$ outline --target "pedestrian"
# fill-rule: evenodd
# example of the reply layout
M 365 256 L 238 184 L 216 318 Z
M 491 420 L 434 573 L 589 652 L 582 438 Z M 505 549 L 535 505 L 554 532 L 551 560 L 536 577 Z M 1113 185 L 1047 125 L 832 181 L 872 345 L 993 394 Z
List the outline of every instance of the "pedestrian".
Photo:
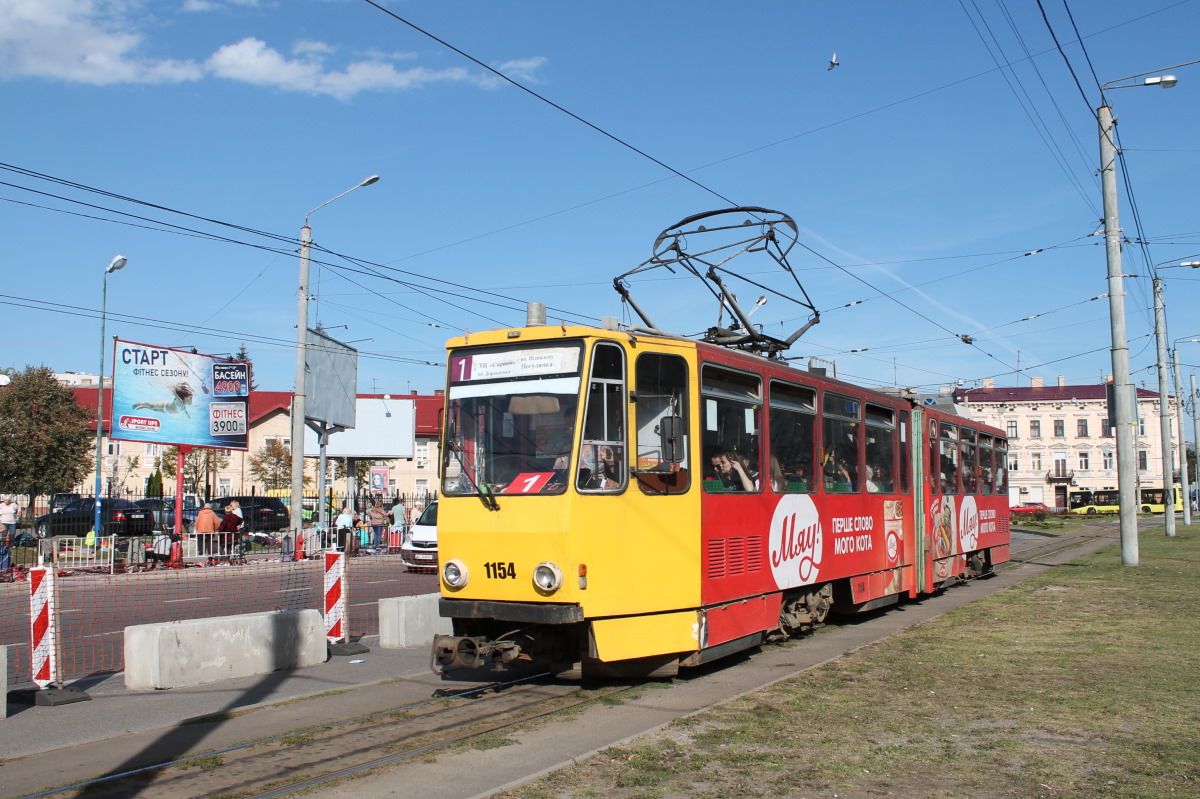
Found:
M 349 507 L 344 505 L 336 519 L 334 525 L 336 532 L 336 536 L 337 548 L 349 553 L 355 524 L 354 516 L 350 512 Z
M 9 496 L 2 502 L 0 502 L 0 525 L 3 529 L 3 543 L 9 547 L 16 532 L 17 523 L 22 511 L 21 507 L 16 503 L 13 497 Z
M 370 545 L 374 548 L 380 548 L 382 545 L 382 535 L 387 523 L 387 512 L 383 509 L 380 501 L 376 500 L 368 510 L 367 515 L 367 521 L 371 530 Z
M 225 508 L 225 512 L 218 527 L 218 532 L 220 536 L 220 555 L 227 555 L 231 553 L 233 543 L 239 532 L 243 519 L 237 512 L 237 508 L 233 507 L 236 501 Z
M 172 539 L 170 534 L 164 531 L 157 536 L 153 541 L 151 550 L 145 554 L 149 562 L 148 570 L 154 570 L 160 562 L 165 566 L 169 564 L 172 547 Z M 139 545 L 137 541 L 131 543 L 131 546 Z
M 211 503 L 206 503 L 199 512 L 193 524 L 193 531 L 197 535 L 200 546 L 199 554 L 210 554 L 213 550 L 214 537 L 218 530 L 220 522 Z
M 406 508 L 402 501 L 398 501 L 390 508 L 390 513 L 392 520 L 392 529 L 394 530 L 398 528 L 402 530 L 406 524 Z

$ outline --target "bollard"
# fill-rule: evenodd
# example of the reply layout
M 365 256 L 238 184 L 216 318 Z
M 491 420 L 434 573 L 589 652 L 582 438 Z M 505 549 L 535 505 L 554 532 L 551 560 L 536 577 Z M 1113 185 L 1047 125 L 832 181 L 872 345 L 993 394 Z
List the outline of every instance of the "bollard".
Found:
M 92 699 L 84 691 L 71 687 L 63 687 L 59 674 L 57 631 L 56 578 L 52 568 L 37 567 L 29 569 L 31 634 L 32 678 L 38 689 L 34 696 L 35 705 L 56 706 Z
M 348 636 L 346 632 L 347 598 L 345 572 L 345 553 L 330 550 L 324 552 L 324 613 L 327 641 L 331 655 L 345 655 L 362 654 L 370 651 L 368 647 L 347 641 Z

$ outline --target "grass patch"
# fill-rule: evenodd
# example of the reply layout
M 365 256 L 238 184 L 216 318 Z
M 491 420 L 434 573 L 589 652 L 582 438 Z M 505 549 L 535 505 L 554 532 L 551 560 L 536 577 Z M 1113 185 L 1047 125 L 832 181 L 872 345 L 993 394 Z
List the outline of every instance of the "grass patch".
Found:
M 187 770 L 193 768 L 197 768 L 203 771 L 213 770 L 219 768 L 223 763 L 223 758 L 218 755 L 212 754 L 196 757 L 179 764 L 178 768 L 182 770 Z
M 507 795 L 512 797 L 573 799 L 597 795 L 624 797 L 876 795 L 1002 799 L 1047 795 L 1139 799 L 1200 795 L 1200 704 L 1196 682 L 1200 634 L 1195 606 L 1200 582 L 1200 526 L 1179 526 L 1176 538 L 1165 538 L 1161 526 L 1141 531 L 1139 568 L 1121 567 L 1119 545 L 1110 546 L 815 670 L 677 723 L 650 738 L 610 750 Z
M 296 746 L 310 743 L 313 739 L 310 735 L 300 734 L 289 734 L 281 737 L 279 740 L 280 745 L 287 746 Z

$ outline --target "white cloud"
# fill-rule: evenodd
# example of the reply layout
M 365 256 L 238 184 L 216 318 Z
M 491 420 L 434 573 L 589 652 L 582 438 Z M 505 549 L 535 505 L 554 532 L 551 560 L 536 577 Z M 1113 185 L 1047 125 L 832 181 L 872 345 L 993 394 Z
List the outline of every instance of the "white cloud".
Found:
M 415 67 L 399 70 L 389 62 L 414 59 L 413 53 L 368 53 L 338 69 L 327 66 L 326 61 L 334 56 L 335 48 L 324 42 L 305 40 L 293 42 L 290 58 L 258 38 L 248 37 L 220 48 L 203 62 L 147 58 L 143 53 L 144 37 L 135 22 L 146 4 L 141 0 L 0 0 L 0 77 L 9 80 L 26 77 L 95 85 L 176 83 L 214 77 L 280 90 L 325 95 L 346 101 L 363 91 L 393 91 L 413 89 L 440 82 L 461 82 L 492 89 L 503 82 L 491 74 L 474 74 L 464 66 L 437 70 Z M 497 68 L 517 81 L 532 82 L 545 59 L 537 57 L 508 61 Z M 193 12 L 227 9 L 233 6 L 265 6 L 260 0 L 184 0 L 179 8 Z
M 183 11 L 194 12 L 207 12 L 227 9 L 228 5 L 243 6 L 260 6 L 259 0 L 225 0 L 225 2 L 219 2 L 216 0 L 185 0 L 182 7 Z
M 0 75 L 7 77 L 30 76 L 97 85 L 120 83 L 162 83 L 198 79 L 201 74 L 198 66 L 189 62 L 167 60 L 153 61 L 140 58 L 134 53 L 142 42 L 142 35 L 116 13 L 127 9 L 127 4 L 93 0 L 0 0 Z

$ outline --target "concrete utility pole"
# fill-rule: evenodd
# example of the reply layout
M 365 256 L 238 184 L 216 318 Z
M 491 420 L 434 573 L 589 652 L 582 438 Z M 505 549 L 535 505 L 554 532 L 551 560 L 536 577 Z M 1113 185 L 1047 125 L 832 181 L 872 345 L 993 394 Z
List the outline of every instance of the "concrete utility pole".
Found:
M 306 422 L 307 366 L 307 344 L 310 254 L 312 238 L 308 220 L 313 213 L 358 188 L 374 184 L 380 179 L 378 175 L 371 175 L 358 184 L 316 207 L 306 215 L 300 234 L 300 281 L 297 312 L 296 365 L 294 397 L 291 412 L 291 466 L 290 525 L 294 541 L 299 542 L 303 529 L 304 439 Z
M 1194 372 L 1190 375 L 1190 395 L 1192 403 L 1193 427 L 1193 438 L 1198 454 L 1197 482 L 1200 484 L 1200 407 L 1198 407 L 1198 401 L 1200 397 L 1197 392 L 1196 376 Z M 1185 493 L 1184 502 L 1190 505 L 1190 492 L 1189 487 L 1185 485 L 1184 490 Z
M 1183 494 L 1183 522 L 1186 526 L 1191 524 L 1191 516 L 1189 486 L 1189 473 L 1187 461 L 1187 455 L 1186 438 L 1184 422 L 1184 405 L 1179 365 L 1178 348 L 1172 348 L 1172 361 L 1174 376 L 1174 382 L 1177 405 L 1177 427 L 1180 439 L 1179 458 L 1181 481 L 1181 487 Z
M 1115 430 L 1119 497 L 1120 534 L 1123 566 L 1136 566 L 1139 562 L 1137 525 L 1136 469 L 1132 426 L 1137 422 L 1133 415 L 1134 388 L 1130 379 L 1121 266 L 1121 232 L 1117 215 L 1116 150 L 1113 135 L 1114 122 L 1111 108 L 1104 104 L 1098 110 L 1101 169 L 1111 335 L 1111 355 L 1115 402 Z
M 1166 536 L 1173 538 L 1176 534 L 1176 522 L 1173 497 L 1173 485 L 1174 461 L 1171 450 L 1171 417 L 1169 409 L 1169 395 L 1167 369 L 1167 354 L 1165 312 L 1162 295 L 1162 279 L 1156 276 L 1153 279 L 1155 334 L 1157 351 L 1157 367 L 1158 381 L 1163 474 L 1164 519 Z

